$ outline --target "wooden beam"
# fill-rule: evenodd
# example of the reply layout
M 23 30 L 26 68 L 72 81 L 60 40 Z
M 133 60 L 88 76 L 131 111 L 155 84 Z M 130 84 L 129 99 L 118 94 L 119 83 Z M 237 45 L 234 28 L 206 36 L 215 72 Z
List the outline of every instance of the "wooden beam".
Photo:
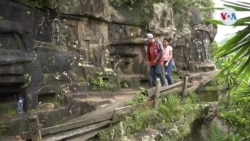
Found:
M 157 109 L 158 107 L 159 99 L 160 91 L 161 83 L 159 78 L 157 78 L 156 81 L 156 87 L 154 97 L 155 102 L 154 103 L 154 108 Z
M 194 85 L 187 89 L 186 95 L 191 92 L 195 91 L 196 90 L 200 87 L 205 85 L 213 79 L 219 72 L 220 71 L 213 71 L 209 73 L 206 74 L 208 75 L 203 75 L 202 80 L 196 85 Z
M 110 124 L 111 121 L 109 120 L 105 121 L 99 123 L 86 126 L 79 128 L 73 129 L 58 133 L 59 134 L 54 134 L 50 136 L 47 136 L 43 137 L 43 141 L 57 141 L 65 139 L 71 137 L 84 134 L 89 132 L 103 127 L 109 124 Z
M 187 89 L 188 77 L 189 76 L 185 76 L 183 82 L 182 96 L 182 100 L 184 100 L 184 98 L 187 92 L 186 89 Z
M 76 137 L 73 137 L 66 140 L 68 141 L 85 141 L 95 136 L 104 129 L 102 128 L 89 132 L 87 133 L 89 134 L 80 135 Z
M 107 112 L 106 114 L 102 114 L 94 117 L 92 118 L 87 118 L 87 119 L 76 122 L 62 124 L 54 126 L 41 129 L 41 136 L 44 136 L 56 134 L 62 132 L 69 130 L 73 130 L 73 129 L 82 127 L 86 126 L 100 122 L 112 119 L 112 117 L 113 111 L 111 112 Z M 31 132 L 25 132 L 22 134 L 24 138 L 31 138 L 30 135 Z
M 163 87 L 160 88 L 160 93 L 166 92 L 171 93 L 171 90 L 175 89 L 175 88 L 180 86 L 184 83 L 182 81 L 180 82 L 174 83 L 174 84 Z M 147 89 L 147 93 L 148 97 L 152 97 L 154 95 L 155 91 L 155 87 L 149 89 Z
M 122 107 L 124 107 L 126 103 L 127 100 L 132 99 L 130 98 L 126 99 L 125 100 L 116 102 L 111 105 L 108 105 L 108 106 L 94 111 L 79 117 L 72 120 L 66 123 L 41 129 L 41 137 L 50 135 L 55 134 L 66 131 L 66 130 L 70 130 L 81 127 L 86 126 L 100 122 L 108 120 L 111 120 L 113 117 L 113 115 L 115 108 Z M 25 132 L 21 135 L 26 139 L 30 139 L 31 137 L 31 132 Z
M 31 137 L 32 141 L 42 141 L 41 134 L 40 125 L 39 120 L 37 115 L 34 115 L 29 118 L 30 124 L 30 129 Z

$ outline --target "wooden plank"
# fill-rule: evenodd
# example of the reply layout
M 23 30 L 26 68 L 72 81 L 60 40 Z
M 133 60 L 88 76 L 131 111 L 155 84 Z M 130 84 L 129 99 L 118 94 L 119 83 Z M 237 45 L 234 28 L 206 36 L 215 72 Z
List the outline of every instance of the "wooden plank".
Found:
M 203 75 L 203 77 L 201 81 L 196 85 L 194 85 L 187 89 L 187 93 L 185 94 L 187 94 L 196 90 L 200 87 L 203 86 L 212 80 L 219 72 L 220 71 L 215 70 L 217 71 L 214 71 L 210 72 L 205 74 L 207 75 Z
M 116 122 L 120 120 L 119 116 L 124 116 L 130 113 L 138 107 L 138 105 L 135 105 L 124 107 L 126 103 L 126 100 L 122 100 L 115 103 L 106 107 L 99 109 L 84 115 L 64 124 L 59 125 L 42 129 L 41 132 L 42 136 L 46 136 L 51 135 L 51 136 L 63 133 L 65 132 L 77 130 L 78 128 L 82 128 L 87 127 L 92 125 L 90 124 L 94 124 L 108 120 L 114 120 L 111 122 Z M 161 87 L 160 90 L 160 96 L 162 96 L 165 94 L 180 92 L 182 91 L 182 86 L 183 82 L 179 82 L 172 85 L 165 87 Z M 200 87 L 201 86 L 206 84 L 210 81 L 211 81 L 214 75 L 218 74 L 218 72 L 209 72 L 211 73 L 207 73 L 207 77 L 203 77 L 203 80 L 199 83 L 187 89 L 187 92 L 193 91 Z M 149 97 L 152 97 L 155 90 L 155 88 L 152 88 L 147 90 Z M 148 104 L 149 105 L 153 105 L 151 100 L 151 103 L 143 103 L 139 105 L 139 107 L 142 107 Z M 30 132 L 28 132 L 25 134 L 30 136 Z M 133 98 L 129 98 L 127 99 L 131 99 Z M 115 118 L 117 119 L 112 119 Z M 110 121 L 109 124 L 111 123 Z
M 131 105 L 123 107 L 117 108 L 115 108 L 115 111 L 119 111 L 126 110 L 130 109 L 131 110 L 135 109 L 140 108 L 150 107 L 151 105 L 154 101 L 155 100 L 150 100 L 152 101 L 147 101 L 143 103 L 140 103 L 136 105 Z
M 181 80 L 180 82 L 174 83 L 174 84 L 163 87 L 160 88 L 160 93 L 162 93 L 166 91 L 170 91 L 175 88 L 178 87 L 182 86 L 183 82 Z
M 65 139 L 71 137 L 84 134 L 89 132 L 103 127 L 109 124 L 110 124 L 111 121 L 109 120 L 105 121 L 104 121 L 96 124 L 90 125 L 75 129 L 66 131 L 65 132 L 61 132 L 57 134 L 54 134 L 50 136 L 47 136 L 43 137 L 43 141 L 57 141 Z
M 182 80 L 181 82 L 174 83 L 174 84 L 163 87 L 160 88 L 160 93 L 162 93 L 166 91 L 171 92 L 171 90 L 182 85 L 183 84 Z M 147 89 L 147 93 L 148 97 L 152 97 L 154 95 L 155 91 L 155 87 L 149 89 Z
M 87 119 L 76 122 L 62 124 L 54 126 L 41 129 L 41 136 L 51 135 L 54 134 L 62 132 L 69 130 L 73 130 L 72 129 L 81 127 L 86 126 L 100 122 L 108 120 L 111 120 L 112 118 L 113 110 L 112 112 L 108 112 L 108 113 L 96 116 L 90 119 L 89 118 Z M 24 132 L 22 135 L 23 137 L 27 139 L 31 138 L 30 136 L 30 132 Z
M 68 139 L 65 139 L 65 141 L 85 141 L 95 136 L 104 129 L 102 128 L 100 129 L 99 129 L 92 131 L 87 134 L 81 135 L 76 137 L 72 137 Z
M 200 73 L 198 74 L 203 76 L 200 81 L 201 82 L 195 83 L 197 84 L 189 83 L 191 84 L 187 83 L 186 95 L 187 93 L 188 95 L 188 93 L 196 90 L 200 87 L 203 86 L 209 82 L 221 71 L 218 70 L 213 71 Z M 163 93 L 161 93 L 161 96 L 165 96 L 163 95 L 173 93 L 178 93 L 182 92 L 182 88 L 183 89 L 181 85 L 183 84 L 183 80 L 182 82 L 177 83 L 179 84 L 176 83 L 177 86 L 175 86 L 169 90 Z M 192 85 L 189 87 L 187 86 Z M 190 79 L 190 76 L 189 77 Z
M 92 118 L 97 116 L 100 115 L 105 115 L 107 113 L 112 113 L 111 115 L 111 117 L 114 111 L 116 109 L 114 108 L 123 107 L 126 105 L 126 101 L 130 100 L 136 96 L 136 94 L 134 97 L 125 99 L 121 101 L 116 102 L 103 108 L 95 110 L 96 111 L 91 112 L 79 117 L 74 119 L 68 122 L 73 122 L 82 121 L 86 119 L 92 119 Z
M 79 117 L 72 120 L 64 124 L 62 124 L 50 127 L 44 128 L 41 129 L 41 136 L 50 135 L 50 134 L 54 134 L 68 130 L 85 126 L 92 124 L 93 124 L 107 120 L 111 120 L 113 117 L 113 113 L 115 109 L 116 108 L 125 106 L 126 100 L 122 100 L 124 101 L 119 101 L 114 103 L 114 104 L 108 106 L 94 111 Z M 29 139 L 31 138 L 30 133 L 31 132 L 26 132 L 22 133 L 22 135 L 24 138 Z M 129 97 L 128 99 L 130 99 Z

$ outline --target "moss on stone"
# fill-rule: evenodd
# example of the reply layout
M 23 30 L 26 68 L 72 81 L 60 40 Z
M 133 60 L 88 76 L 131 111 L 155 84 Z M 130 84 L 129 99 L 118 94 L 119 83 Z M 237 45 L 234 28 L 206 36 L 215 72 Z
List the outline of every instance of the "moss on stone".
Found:
M 28 131 L 29 129 L 29 124 L 28 126 L 27 122 L 23 121 L 20 121 L 19 128 L 19 132 L 20 134 L 25 131 Z
M 16 103 L 12 102 L 10 103 L 1 104 L 0 113 L 0 117 L 3 117 L 10 118 L 16 115 L 17 110 Z
M 12 132 L 10 128 L 4 125 L 0 126 L 0 139 L 3 139 L 12 135 Z
M 135 25 L 144 26 L 148 24 L 153 18 L 153 3 L 156 3 L 164 1 L 162 0 L 139 0 L 141 1 L 136 0 L 132 3 L 133 2 L 128 2 L 124 0 L 110 0 L 115 9 L 124 17 L 126 17 L 125 22 L 125 23 L 129 23 Z
M 186 23 L 188 23 L 189 25 L 191 17 L 189 14 L 191 14 L 194 9 L 200 9 L 200 11 L 201 19 L 210 18 L 211 18 L 212 14 L 211 9 L 210 11 L 204 8 L 210 8 L 214 6 L 214 4 L 213 0 L 168 0 L 168 2 L 172 5 L 174 16 L 174 20 L 177 28 L 184 27 L 182 26 Z

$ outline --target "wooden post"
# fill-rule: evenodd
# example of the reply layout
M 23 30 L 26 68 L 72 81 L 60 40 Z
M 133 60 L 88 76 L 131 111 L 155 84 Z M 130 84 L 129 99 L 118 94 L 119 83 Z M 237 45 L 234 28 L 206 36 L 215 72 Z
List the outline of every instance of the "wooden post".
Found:
M 156 84 L 154 98 L 155 102 L 154 103 L 154 108 L 157 109 L 159 101 L 159 97 L 161 85 L 160 80 L 158 77 L 156 80 Z
M 183 82 L 182 95 L 182 99 L 183 101 L 185 97 L 187 92 L 187 86 L 188 76 L 185 76 Z
M 39 120 L 37 115 L 34 115 L 29 118 L 30 123 L 30 127 L 31 139 L 33 141 L 42 141 L 41 134 L 40 125 Z

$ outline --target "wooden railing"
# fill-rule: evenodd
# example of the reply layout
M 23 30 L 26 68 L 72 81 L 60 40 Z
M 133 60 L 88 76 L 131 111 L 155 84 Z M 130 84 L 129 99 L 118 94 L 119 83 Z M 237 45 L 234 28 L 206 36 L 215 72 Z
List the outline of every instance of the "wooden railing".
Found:
M 214 76 L 218 74 L 218 71 L 213 71 L 205 73 L 199 81 L 192 85 L 188 83 L 188 79 L 192 78 L 192 76 L 184 78 L 183 82 L 178 82 L 172 85 L 164 87 L 159 86 L 161 85 L 159 79 L 157 79 L 157 83 L 156 87 L 151 88 L 147 89 L 148 99 L 146 102 L 134 105 L 126 106 L 126 102 L 128 99 L 116 102 L 108 106 L 94 111 L 80 117 L 74 119 L 66 123 L 50 127 L 44 128 L 39 128 L 39 119 L 33 117 L 31 121 L 30 127 L 31 131 L 23 133 L 23 137 L 26 139 L 32 139 L 32 141 L 41 141 L 41 139 L 44 141 L 52 141 L 63 140 L 63 139 L 81 135 L 82 140 L 90 138 L 95 135 L 104 128 L 109 125 L 123 120 L 123 118 L 133 112 L 135 109 L 149 107 L 153 107 L 157 108 L 160 97 L 166 94 L 175 93 L 182 93 L 183 98 L 190 92 L 194 91 L 200 87 L 206 84 L 214 78 Z

